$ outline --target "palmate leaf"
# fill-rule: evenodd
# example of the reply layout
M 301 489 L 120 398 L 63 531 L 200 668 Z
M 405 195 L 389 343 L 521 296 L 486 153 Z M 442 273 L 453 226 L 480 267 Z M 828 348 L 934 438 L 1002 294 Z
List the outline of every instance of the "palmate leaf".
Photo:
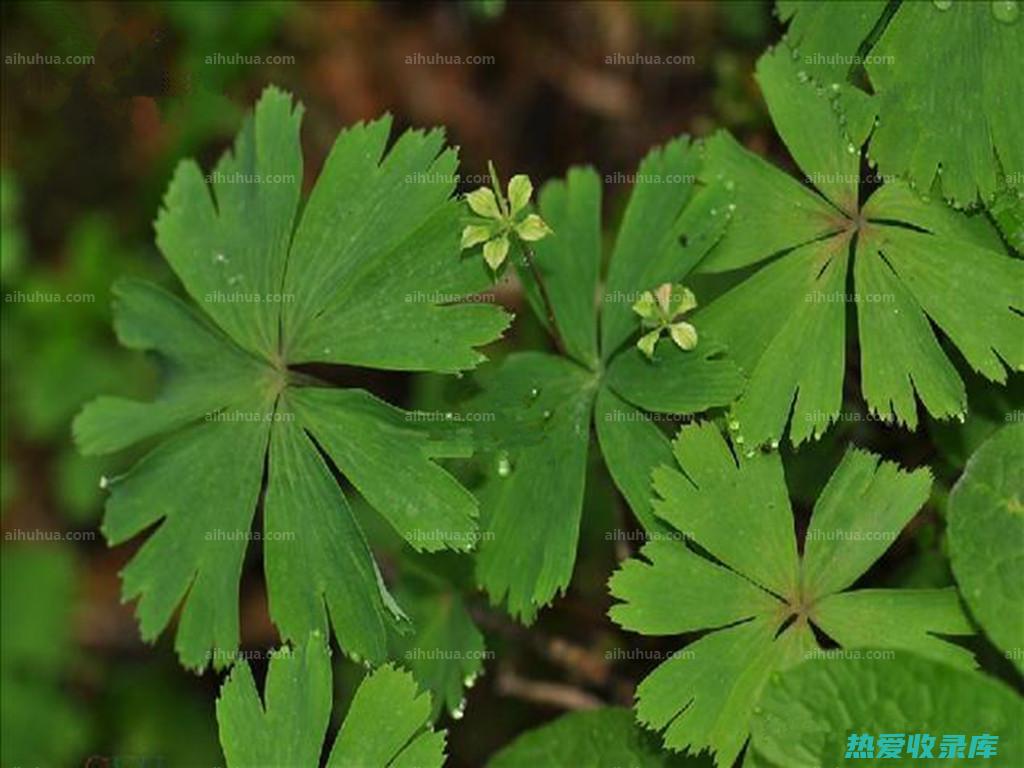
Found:
M 1020 189 L 1024 173 L 1024 144 L 1018 139 L 1024 120 L 1024 101 L 1010 94 L 1024 93 L 1024 76 L 1019 59 L 1024 43 L 1024 22 L 1017 2 L 903 2 L 896 5 L 879 0 L 843 2 L 779 0 L 776 10 L 789 25 L 786 38 L 800 72 L 837 96 L 846 109 L 857 110 L 866 99 L 879 118 L 870 141 L 869 153 L 883 174 L 903 176 L 925 192 L 939 181 L 942 195 L 960 206 L 991 200 L 1003 182 Z M 873 96 L 850 84 L 866 74 Z M 955 51 L 955 55 L 935 56 L 935 50 Z
M 641 328 L 631 308 L 642 292 L 665 282 L 678 282 L 700 261 L 729 224 L 731 192 L 722 184 L 694 185 L 700 162 L 699 151 L 684 138 L 652 151 L 643 161 L 611 256 L 602 301 L 594 302 L 600 259 L 600 180 L 592 169 L 572 169 L 564 181 L 551 182 L 540 194 L 541 215 L 555 233 L 536 243 L 535 263 L 550 296 L 557 331 L 565 345 L 566 357 L 532 351 L 510 355 L 467 407 L 475 412 L 493 414 L 500 440 L 489 475 L 478 493 L 484 513 L 477 578 L 495 604 L 504 600 L 510 612 L 526 620 L 568 585 L 576 558 L 592 424 L 611 475 L 644 526 L 656 530 L 662 527 L 649 511 L 649 472 L 669 455 L 668 441 L 655 422 L 663 414 L 690 414 L 729 404 L 742 390 L 743 378 L 718 341 L 698 324 L 699 344 L 687 353 L 668 343 L 660 345 L 653 360 L 645 359 L 633 344 Z M 537 293 L 532 304 L 544 323 L 547 315 Z M 531 270 L 521 270 L 527 282 Z
M 654 471 L 655 513 L 686 537 L 686 541 L 656 540 L 643 547 L 640 558 L 627 561 L 609 582 L 612 595 L 622 601 L 611 608 L 610 617 L 626 629 L 648 635 L 669 635 L 711 630 L 653 671 L 638 687 L 636 713 L 642 724 L 663 732 L 666 747 L 695 754 L 708 749 L 719 766 L 730 766 L 747 740 L 749 721 L 763 687 L 772 674 L 820 652 L 812 626 L 847 650 L 874 646 L 913 651 L 950 664 L 970 667 L 971 654 L 934 636 L 972 633 L 953 589 L 917 590 L 849 589 L 886 550 L 928 497 L 931 478 L 926 470 L 907 473 L 862 451 L 849 450 L 818 498 L 800 557 L 779 453 L 759 452 L 748 458 L 727 442 L 712 423 L 682 427 L 673 447 L 678 468 L 663 466 Z
M 375 661 L 385 658 L 388 630 L 406 619 L 383 586 L 377 565 L 332 473 L 336 468 L 416 550 L 468 549 L 476 529 L 476 501 L 435 460 L 465 452 L 463 441 L 406 418 L 406 414 L 362 391 L 330 389 L 293 368 L 306 363 L 344 363 L 390 369 L 452 371 L 472 367 L 483 358 L 473 347 L 498 337 L 508 318 L 496 307 L 454 301 L 487 286 L 486 272 L 458 256 L 458 205 L 452 198 L 456 155 L 442 148 L 442 134 L 408 131 L 385 153 L 390 120 L 358 125 L 341 132 L 299 221 L 295 222 L 302 171 L 298 135 L 301 112 L 288 95 L 270 87 L 211 177 L 213 199 L 196 164 L 187 160 L 178 167 L 156 224 L 158 245 L 198 307 L 143 281 L 121 282 L 116 289 L 115 328 L 123 345 L 159 354 L 169 369 L 162 396 L 150 404 L 103 396 L 86 407 L 75 421 L 75 437 L 84 453 L 109 453 L 145 439 L 166 438 L 128 473 L 105 483 L 111 491 L 103 531 L 116 544 L 160 523 L 123 573 L 125 599 L 139 598 L 138 617 L 146 640 L 160 633 L 183 602 L 175 649 L 187 667 L 229 663 L 238 644 L 238 593 L 241 568 L 260 495 L 265 501 L 262 536 L 271 616 L 285 639 L 302 641 L 312 629 L 327 633 L 330 621 L 346 654 Z
M 968 607 L 985 632 L 1015 665 L 1024 674 L 1024 554 L 1024 424 L 1011 424 L 1000 429 L 975 452 L 949 497 L 948 516 L 948 538 L 953 571 Z
M 974 762 L 1011 766 L 1024 763 L 1024 743 L 1020 726 L 1024 713 L 1024 701 L 1005 684 L 977 672 L 962 670 L 909 653 L 870 649 L 840 657 L 811 660 L 773 678 L 766 687 L 751 725 L 751 745 L 743 765 L 749 768 L 813 768 L 846 764 L 908 767 L 921 764 L 951 765 Z M 965 736 L 964 759 L 940 759 L 940 742 L 944 734 Z M 855 733 L 872 736 L 872 756 L 847 760 L 848 738 Z M 879 734 L 895 734 L 908 737 L 897 758 L 880 756 Z M 972 738 L 987 734 L 997 737 L 994 757 L 968 756 Z M 907 751 L 911 734 L 928 734 L 936 740 L 929 756 Z
M 282 647 L 271 659 L 262 702 L 247 661 L 236 665 L 222 688 L 217 703 L 217 718 L 221 742 L 228 768 L 253 768 L 257 766 L 288 768 L 315 768 L 320 765 L 324 737 L 330 721 L 332 698 L 332 678 L 329 651 L 322 636 L 314 632 L 307 641 L 293 648 Z M 329 768 L 440 768 L 444 761 L 445 733 L 429 729 L 430 695 L 419 693 L 411 674 L 388 664 L 368 674 L 355 693 L 325 765 Z
M 1024 262 L 1011 256 L 984 216 L 959 214 L 939 202 L 925 203 L 900 181 L 883 185 L 860 207 L 857 203 L 859 177 L 857 148 L 847 140 L 826 99 L 800 84 L 791 57 L 780 47 L 760 59 L 757 75 L 776 126 L 806 176 L 822 193 L 801 185 L 719 133 L 707 143 L 706 175 L 736 184 L 736 222 L 698 268 L 711 273 L 764 263 L 749 277 L 697 313 L 695 320 L 722 341 L 751 379 L 733 414 L 748 448 L 780 440 L 788 427 L 793 444 L 822 435 L 839 414 L 845 368 L 847 304 L 856 304 L 862 392 L 870 410 L 883 419 L 915 427 L 918 419 L 915 395 L 936 418 L 962 417 L 967 407 L 965 389 L 934 328 L 959 349 L 969 365 L 990 380 L 1005 383 L 1007 371 L 1024 369 Z
M 637 726 L 629 709 L 609 707 L 595 710 L 573 712 L 562 716 L 552 722 L 523 734 L 495 755 L 487 764 L 487 768 L 536 768 L 540 766 L 585 766 L 592 768 L 706 768 L 711 761 L 701 758 L 689 758 L 661 750 L 654 736 Z

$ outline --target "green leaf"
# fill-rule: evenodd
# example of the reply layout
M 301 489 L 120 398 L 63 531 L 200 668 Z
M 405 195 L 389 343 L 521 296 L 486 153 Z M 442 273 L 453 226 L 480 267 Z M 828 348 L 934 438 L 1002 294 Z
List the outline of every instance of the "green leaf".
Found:
M 294 648 L 284 647 L 272 656 L 262 702 L 247 662 L 236 665 L 223 686 L 217 702 L 217 719 L 228 768 L 250 768 L 254 766 L 319 766 L 332 703 L 332 679 L 329 652 L 322 636 L 314 632 L 306 642 Z M 389 665 L 370 673 L 359 686 L 348 710 L 326 764 L 331 768 L 402 765 L 441 766 L 444 760 L 444 733 L 429 730 L 430 696 L 418 694 L 415 683 L 409 674 Z
M 804 174 L 825 197 L 846 214 L 856 214 L 860 153 L 847 138 L 828 98 L 823 95 L 813 99 L 807 95 L 807 87 L 794 72 L 794 66 L 788 48 L 779 46 L 763 55 L 757 63 L 756 78 L 765 96 L 774 126 Z
M 531 353 L 510 356 L 469 407 L 496 415 L 484 430 L 495 449 L 487 479 L 478 495 L 485 514 L 483 541 L 478 560 L 478 579 L 495 604 L 504 600 L 512 613 L 530 621 L 538 609 L 566 588 L 573 571 L 585 489 L 588 446 L 592 420 L 596 418 L 599 444 L 617 486 L 647 530 L 662 531 L 665 526 L 651 515 L 648 488 L 650 470 L 668 455 L 668 442 L 655 423 L 660 413 L 689 414 L 729 404 L 742 390 L 744 379 L 722 345 L 695 323 L 700 339 L 695 350 L 684 352 L 666 341 L 651 363 L 630 340 L 640 324 L 631 307 L 654 287 L 664 285 L 665 307 L 653 306 L 653 314 L 675 320 L 700 299 L 679 283 L 721 238 L 729 223 L 731 194 L 724 184 L 696 185 L 700 154 L 685 138 L 653 151 L 642 163 L 612 257 L 603 298 L 596 300 L 601 260 L 600 183 L 593 169 L 572 169 L 566 180 L 547 183 L 539 196 L 543 218 L 552 223 L 555 234 L 538 243 L 535 258 L 566 353 L 564 358 Z M 520 269 L 531 305 L 543 325 L 548 326 L 547 301 L 533 281 L 532 270 Z M 653 347 L 662 328 L 641 337 Z M 601 310 L 600 345 L 596 327 Z
M 702 768 L 711 762 L 698 758 L 686 759 L 661 750 L 652 738 L 635 724 L 632 714 L 628 709 L 610 707 L 589 711 L 573 712 L 562 716 L 551 722 L 522 734 L 496 754 L 487 764 L 488 768 L 535 768 L 539 766 L 586 766 L 590 768 L 688 768 Z
M 935 635 L 968 635 L 975 631 L 961 609 L 955 589 L 906 589 L 900 590 L 868 589 L 829 595 L 821 600 L 815 611 L 818 625 L 844 648 L 851 649 L 880 646 L 909 651 L 958 667 L 969 668 L 973 667 L 973 656 L 968 650 L 944 641 Z
M 747 446 L 777 442 L 787 430 L 793 444 L 822 435 L 839 414 L 845 365 L 847 305 L 855 306 L 859 332 L 862 392 L 872 414 L 913 427 L 917 421 L 915 391 L 929 412 L 940 418 L 962 415 L 966 407 L 963 385 L 930 325 L 934 323 L 975 368 L 992 381 L 1006 382 L 1006 368 L 1020 369 L 1024 346 L 1014 342 L 1023 335 L 1024 262 L 1011 258 L 984 216 L 969 216 L 920 199 L 901 182 L 884 183 L 858 211 L 850 207 L 857 196 L 857 161 L 841 149 L 841 132 L 827 126 L 831 111 L 811 87 L 794 87 L 796 65 L 779 49 L 762 58 L 758 71 L 764 94 L 782 136 L 813 184 L 843 207 L 842 211 L 735 145 L 722 135 L 709 141 L 706 174 L 719 174 L 737 186 L 737 221 L 703 263 L 703 270 L 731 269 L 774 258 L 695 315 L 694 324 L 722 341 L 751 379 L 734 412 Z M 772 222 L 760 217 L 770 210 Z M 852 269 L 853 291 L 847 288 Z
M 212 659 L 216 666 L 223 666 L 238 644 L 238 593 L 242 564 L 259 494 L 270 424 L 263 422 L 266 406 L 258 403 L 237 412 L 258 414 L 257 420 L 244 422 L 210 421 L 192 425 L 163 442 L 124 475 L 107 482 L 109 497 L 102 529 L 110 545 L 118 544 L 163 521 L 121 573 L 123 600 L 139 599 L 136 612 L 144 640 L 152 641 L 168 623 L 184 599 L 174 648 L 185 666 L 199 669 Z
M 732 217 L 733 192 L 724 185 L 710 181 L 700 185 L 697 178 L 701 168 L 701 152 L 683 137 L 651 151 L 637 169 L 636 180 L 620 226 L 609 265 L 601 309 L 601 340 L 603 359 L 609 360 L 636 329 L 632 306 L 644 291 L 666 282 L 679 283 L 722 237 Z
M 906 473 L 895 464 L 879 461 L 878 456 L 857 450 L 849 450 L 818 497 L 807 533 L 803 559 L 803 580 L 813 597 L 821 597 L 849 587 L 879 558 L 887 551 L 902 530 L 927 500 L 931 486 L 931 476 L 927 469 Z
M 872 32 L 886 8 L 887 0 L 849 0 L 839 3 L 822 0 L 777 0 L 776 12 L 782 22 L 788 24 L 785 39 L 799 68 L 821 84 L 831 88 L 833 84 L 841 85 L 847 82 L 852 72 L 856 71 L 860 61 L 858 53 L 862 43 Z
M 839 593 L 885 551 L 901 528 L 926 499 L 930 478 L 926 471 L 906 474 L 872 456 L 853 451 L 841 463 L 814 508 L 801 562 L 779 453 L 761 452 L 738 456 L 713 424 L 682 427 L 673 447 L 678 468 L 660 467 L 654 471 L 655 514 L 673 526 L 687 541 L 659 540 L 644 546 L 640 560 L 628 560 L 610 580 L 610 594 L 622 601 L 611 608 L 610 617 L 626 629 L 651 636 L 712 630 L 659 666 L 637 689 L 637 717 L 647 726 L 663 732 L 667 747 L 694 753 L 710 749 L 718 766 L 730 766 L 742 748 L 761 690 L 773 673 L 820 652 L 812 627 L 845 648 L 878 647 L 916 650 L 966 666 L 973 664 L 970 654 L 934 635 L 966 635 L 972 632 L 952 590 L 867 590 Z
M 704 146 L 705 161 L 700 178 L 715 181 L 731 189 L 734 196 L 733 226 L 729 227 L 719 242 L 698 267 L 699 272 L 721 272 L 755 264 L 771 256 L 835 233 L 843 227 L 842 215 L 825 200 L 790 176 L 741 146 L 727 132 L 718 132 L 708 139 Z
M 413 633 L 393 636 L 394 658 L 401 659 L 413 674 L 418 684 L 431 693 L 433 720 L 445 711 L 457 718 L 463 715 L 465 704 L 465 689 L 472 687 L 483 671 L 483 661 L 487 655 L 484 638 L 471 617 L 466 602 L 455 585 L 445 583 L 431 574 L 431 578 L 415 578 L 396 590 L 396 596 L 408 610 L 414 626 Z
M 1015 250 L 1018 255 L 1024 255 L 1024 191 L 1015 191 L 1011 189 L 1006 189 L 999 193 L 989 207 L 989 212 L 1011 248 Z
M 1020 494 L 1024 491 L 1024 425 L 1014 424 L 1002 428 L 986 441 L 970 459 L 963 474 L 950 495 L 948 505 L 948 539 L 953 571 L 967 605 L 985 632 L 1016 666 L 1024 674 L 1024 616 L 1020 609 L 1024 596 L 1024 508 Z
M 565 180 L 548 181 L 542 188 L 539 199 L 543 219 L 552 226 L 556 234 L 535 243 L 535 262 L 552 304 L 556 324 L 568 354 L 584 365 L 593 366 L 598 360 L 596 295 L 601 257 L 601 188 L 599 175 L 591 168 L 571 168 Z M 530 289 L 528 296 L 538 316 L 547 320 L 543 301 L 529 271 L 520 269 L 523 279 Z
M 264 555 L 269 607 L 284 638 L 299 638 L 312 627 L 326 635 L 328 631 L 328 616 L 341 645 L 354 657 L 376 659 L 385 658 L 388 629 L 405 621 L 405 616 L 397 609 L 383 584 L 367 542 L 345 498 L 316 447 L 291 419 L 276 425 L 271 434 L 268 487 L 264 511 L 266 539 Z M 294 411 L 282 411 L 282 415 L 294 418 Z
M 879 122 L 871 138 L 870 153 L 883 173 L 906 176 L 923 191 L 929 190 L 936 179 L 940 179 L 943 196 L 963 205 L 991 198 L 997 190 L 998 169 L 1018 182 L 1024 177 L 1024 144 L 1020 140 L 1020 128 L 1024 123 L 1024 101 L 1006 95 L 1024 93 L 1024 72 L 1020 66 L 1020 52 L 1024 47 L 1024 22 L 1004 23 L 997 19 L 991 3 L 954 2 L 948 10 L 939 10 L 934 3 L 902 3 L 864 63 L 877 99 Z M 947 59 L 933 55 L 936 50 L 949 50 L 955 47 L 961 54 Z
M 649 359 L 636 348 L 627 348 L 613 358 L 607 369 L 605 384 L 624 399 L 648 411 L 664 413 L 695 413 L 729 403 L 741 393 L 745 382 L 742 375 L 730 358 L 726 357 L 724 347 L 705 336 L 694 351 L 683 351 L 668 343 L 661 345 L 655 353 L 653 359 Z
M 104 483 L 111 490 L 103 531 L 114 544 L 157 526 L 123 573 L 125 599 L 139 598 L 138 614 L 144 638 L 154 639 L 181 609 L 175 647 L 189 667 L 224 666 L 237 649 L 239 580 L 249 538 L 263 538 L 271 617 L 286 641 L 302 642 L 310 631 L 334 628 L 344 652 L 375 662 L 386 657 L 388 630 L 405 619 L 385 588 L 368 546 L 332 473 L 338 469 L 415 549 L 469 548 L 476 533 L 476 501 L 436 461 L 465 451 L 464 440 L 445 435 L 361 391 L 330 390 L 294 367 L 309 362 L 344 363 L 390 369 L 447 372 L 473 367 L 483 358 L 473 347 L 496 339 L 508 319 L 497 307 L 461 300 L 489 284 L 480 263 L 459 257 L 459 203 L 453 199 L 456 159 L 439 132 L 407 131 L 385 153 L 391 120 L 360 124 L 341 133 L 296 224 L 301 166 L 298 132 L 301 113 L 283 93 L 269 88 L 213 176 L 213 200 L 195 163 L 183 162 L 172 181 L 157 223 L 158 245 L 200 308 L 140 280 L 119 284 L 114 326 L 125 346 L 157 353 L 168 366 L 164 390 L 153 404 L 103 397 L 86 406 L 74 423 L 75 438 L 85 453 L 109 453 L 149 438 L 164 437 L 128 474 Z M 265 484 L 264 530 L 254 537 L 252 523 Z
M 606 465 L 617 487 L 623 495 L 645 530 L 653 532 L 664 532 L 668 527 L 654 516 L 650 496 L 650 480 L 653 469 L 672 460 L 671 443 L 657 424 L 658 414 L 648 414 L 623 400 L 608 387 L 601 387 L 596 398 L 594 421 L 601 451 Z
M 938 184 L 944 197 L 959 207 L 991 199 L 997 191 L 1001 173 L 1013 180 L 1010 185 L 1019 189 L 1024 167 L 1024 150 L 1018 137 L 1024 114 L 1019 98 L 1006 101 L 1006 94 L 1024 91 L 1018 52 L 1024 44 L 1024 26 L 1016 20 L 1020 7 L 1011 3 L 963 2 L 907 2 L 896 5 L 879 0 L 858 0 L 840 3 L 809 0 L 780 0 L 776 6 L 783 21 L 790 21 L 786 40 L 803 75 L 831 92 L 851 125 L 866 99 L 879 118 L 871 136 L 869 153 L 884 176 L 904 176 L 925 193 Z M 934 51 L 956 49 L 964 53 L 951 58 L 935 57 Z M 1011 9 L 1005 21 L 1000 18 L 1002 4 Z
M 444 548 L 464 550 L 470 548 L 476 531 L 476 504 L 472 494 L 434 461 L 458 453 L 460 449 L 453 441 L 434 437 L 406 413 L 361 390 L 334 390 L 310 387 L 297 389 L 292 397 L 297 412 L 317 442 L 366 500 L 371 503 L 416 550 L 434 551 Z
M 537 608 L 567 586 L 574 566 L 582 507 L 592 405 L 597 383 L 581 366 L 562 358 L 539 353 L 524 352 L 508 356 L 485 392 L 469 404 L 475 412 L 501 414 L 526 421 L 534 428 L 534 442 L 502 451 L 498 466 L 480 492 L 481 507 L 489 512 L 482 527 L 477 578 L 495 604 L 505 599 L 509 612 L 530 620 Z
M 879 734 L 929 734 L 935 738 L 933 757 L 940 757 L 939 740 L 946 734 L 966 734 L 968 747 L 972 736 L 990 734 L 998 737 L 997 756 L 991 764 L 1016 765 L 1024 761 L 1024 745 L 1019 724 L 1024 717 L 1024 701 L 1004 684 L 979 673 L 957 669 L 908 653 L 886 655 L 882 652 L 863 652 L 853 657 L 812 659 L 769 682 L 752 723 L 752 749 L 757 765 L 766 768 L 816 768 L 826 765 L 912 766 L 936 761 L 914 758 L 905 750 L 901 759 L 878 758 L 846 760 L 849 736 L 870 734 L 875 750 Z M 989 761 L 977 756 L 973 759 L 981 764 Z M 949 760 L 939 760 L 938 764 L 954 764 Z
M 303 107 L 294 105 L 290 95 L 271 86 L 265 90 L 253 115 L 246 118 L 231 151 L 224 154 L 213 171 L 212 197 L 200 168 L 192 159 L 180 163 L 169 186 L 155 228 L 158 247 L 190 295 L 203 304 L 203 309 L 240 347 L 259 355 L 271 355 L 278 344 L 280 303 L 223 300 L 220 296 L 258 295 L 267 296 L 281 291 L 302 181 L 302 160 L 299 136 Z

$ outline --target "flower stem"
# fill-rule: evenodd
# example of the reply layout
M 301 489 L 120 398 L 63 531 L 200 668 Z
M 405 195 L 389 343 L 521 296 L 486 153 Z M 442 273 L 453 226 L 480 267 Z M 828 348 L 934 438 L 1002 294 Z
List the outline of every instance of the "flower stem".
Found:
M 530 270 L 534 281 L 538 287 L 546 312 L 551 335 L 560 354 L 566 357 L 567 353 L 556 322 L 551 300 L 544 282 L 536 265 L 531 247 L 525 243 L 521 243 L 524 259 Z

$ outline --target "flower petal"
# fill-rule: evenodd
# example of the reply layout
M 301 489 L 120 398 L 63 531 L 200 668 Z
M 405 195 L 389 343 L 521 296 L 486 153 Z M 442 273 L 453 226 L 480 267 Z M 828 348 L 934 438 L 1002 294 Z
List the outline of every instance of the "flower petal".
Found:
M 487 218 L 498 220 L 502 218 L 494 192 L 486 187 L 481 187 L 467 194 L 465 199 L 471 209 L 476 213 Z
M 507 237 L 503 235 L 486 242 L 483 249 L 484 258 L 492 270 L 497 270 L 504 261 L 507 255 L 509 248 L 509 241 Z
M 553 232 L 538 214 L 531 214 L 515 227 L 516 232 L 521 239 L 525 241 L 536 241 L 542 239 Z
M 463 229 L 461 241 L 461 248 L 464 249 L 470 248 L 480 243 L 487 241 L 493 234 L 493 227 L 486 225 L 468 225 Z
M 636 346 L 642 353 L 650 359 L 653 359 L 655 346 L 661 335 L 661 327 L 642 336 L 637 342 Z
M 670 326 L 670 334 L 673 340 L 680 349 L 687 351 L 691 351 L 697 346 L 698 340 L 697 332 L 692 324 L 685 322 L 678 322 Z
M 511 215 L 515 215 L 526 207 L 533 193 L 533 186 L 529 177 L 523 174 L 519 174 L 512 177 L 508 185 L 508 195 Z

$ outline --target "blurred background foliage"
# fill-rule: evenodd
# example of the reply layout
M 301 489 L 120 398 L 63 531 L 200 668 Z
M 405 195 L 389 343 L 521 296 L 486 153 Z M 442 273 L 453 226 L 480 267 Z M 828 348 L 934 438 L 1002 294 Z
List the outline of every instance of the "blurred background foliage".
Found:
M 110 326 L 110 284 L 119 275 L 132 274 L 174 284 L 152 242 L 151 225 L 174 163 L 192 154 L 208 169 L 236 132 L 241 116 L 268 82 L 280 85 L 304 102 L 305 187 L 308 192 L 340 127 L 390 110 L 398 127 L 443 125 L 460 151 L 469 189 L 491 158 L 502 171 L 529 173 L 538 184 L 584 162 L 604 175 L 611 224 L 623 207 L 636 165 L 649 148 L 682 132 L 700 136 L 724 126 L 748 147 L 788 166 L 752 78 L 754 60 L 781 33 L 767 1 L 510 3 L 479 0 L 462 3 L 308 2 L 5 2 L 2 6 L 2 112 L 0 153 L 2 325 L 2 695 L 2 765 L 82 765 L 90 756 L 162 759 L 165 766 L 220 765 L 212 705 L 220 682 L 212 672 L 197 678 L 178 669 L 167 636 L 151 649 L 140 641 L 130 605 L 120 605 L 118 573 L 132 546 L 108 550 L 98 529 L 102 494 L 98 478 L 127 467 L 131 456 L 102 461 L 77 457 L 70 443 L 69 420 L 82 403 L 100 392 L 146 397 L 161 376 L 155 363 L 118 347 Z M 615 563 L 643 543 L 601 465 L 589 480 L 578 564 L 571 589 L 529 629 L 517 625 L 475 591 L 469 558 L 411 555 L 373 514 L 361 515 L 398 597 L 417 623 L 416 635 L 395 639 L 395 651 L 434 694 L 436 714 L 448 729 L 452 766 L 477 766 L 518 733 L 569 710 L 601 704 L 629 705 L 635 684 L 681 641 L 629 636 L 608 622 L 605 582 Z M 931 464 L 938 475 L 934 500 L 868 577 L 878 582 L 925 586 L 952 583 L 943 553 L 942 500 L 975 446 L 1023 400 L 1018 376 L 1006 392 L 969 377 L 972 418 L 966 425 L 923 423 L 916 434 L 887 430 L 863 416 L 845 420 L 817 447 L 785 455 L 790 486 L 802 519 L 850 440 L 910 466 Z M 369 389 L 406 408 L 449 409 L 473 386 L 468 381 L 344 370 L 338 382 Z M 249 549 L 242 604 L 243 645 L 261 670 L 260 654 L 278 641 L 267 616 L 256 546 Z M 514 282 L 495 287 L 499 300 L 519 315 L 513 331 L 490 355 L 547 344 Z M 360 666 L 340 663 L 339 696 L 350 694 L 362 673 Z M 417 644 L 460 650 L 461 660 L 415 658 Z M 635 55 L 685 58 L 685 63 L 656 65 L 621 61 Z M 719 277 L 697 287 L 703 302 L 725 287 Z M 465 65 L 431 59 L 492 56 L 487 64 Z M 853 385 L 845 412 L 862 408 Z

